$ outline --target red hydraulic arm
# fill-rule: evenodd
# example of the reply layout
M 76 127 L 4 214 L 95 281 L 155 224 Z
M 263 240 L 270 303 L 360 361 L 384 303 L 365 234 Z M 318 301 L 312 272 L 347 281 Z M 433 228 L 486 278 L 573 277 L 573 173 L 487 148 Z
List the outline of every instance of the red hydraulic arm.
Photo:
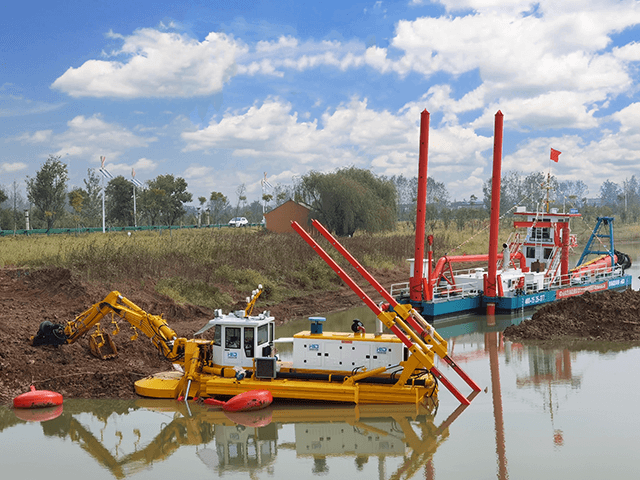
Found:
M 451 384 L 424 354 L 429 348 L 424 342 L 430 343 L 434 351 L 448 363 L 447 358 L 455 365 L 446 353 L 446 343 L 424 319 L 409 305 L 408 308 L 414 312 L 425 325 L 420 327 L 413 315 L 407 314 L 404 318 L 415 329 L 419 331 L 428 331 L 425 340 L 419 337 L 406 325 L 395 308 L 393 312 L 384 312 L 315 241 L 297 222 L 293 221 L 291 225 L 300 235 L 333 270 L 362 300 L 431 372 L 461 403 L 466 405 L 470 404 L 469 400 L 460 393 L 455 386 Z M 353 265 L 386 300 L 390 300 L 401 310 L 404 305 L 399 305 L 380 285 L 331 235 L 318 221 L 312 223 L 323 235 L 327 234 L 335 248 L 348 259 L 353 259 Z M 480 389 L 463 371 L 461 376 L 470 385 L 479 391 Z M 456 366 L 456 371 L 460 374 L 461 370 Z
M 448 354 L 447 347 L 447 343 L 427 321 L 409 304 L 400 305 L 377 281 L 331 234 L 319 221 L 313 219 L 312 224 L 338 251 L 367 281 L 391 306 L 396 313 L 397 313 L 415 329 L 425 341 L 433 346 L 434 350 L 450 367 L 454 369 L 463 380 L 475 391 L 481 391 L 480 387 L 458 366 Z

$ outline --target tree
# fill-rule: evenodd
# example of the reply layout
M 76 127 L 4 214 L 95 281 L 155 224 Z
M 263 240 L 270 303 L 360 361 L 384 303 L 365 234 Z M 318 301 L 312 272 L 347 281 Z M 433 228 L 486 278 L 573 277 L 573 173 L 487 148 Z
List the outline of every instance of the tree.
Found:
M 68 173 L 66 164 L 62 163 L 59 156 L 50 155 L 42 167 L 36 174 L 35 178 L 27 177 L 27 197 L 34 207 L 34 216 L 36 220 L 46 224 L 47 229 L 53 228 L 54 224 L 64 213 L 64 209 L 66 202 L 66 188 L 68 177 Z
M 535 210 L 541 203 L 546 202 L 547 188 L 548 186 L 550 194 L 558 189 L 557 179 L 553 176 L 548 177 L 540 172 L 534 172 L 522 179 L 520 172 L 511 170 L 503 173 L 501 180 L 500 205 L 500 213 L 503 215 L 510 211 L 516 206 L 523 205 L 530 209 Z M 483 192 L 484 196 L 483 201 L 487 210 L 490 211 L 491 207 L 492 185 L 492 178 L 489 178 L 483 185 Z M 555 192 L 554 195 L 550 195 L 550 202 L 555 198 Z
M 152 220 L 152 224 L 161 219 L 166 225 L 172 225 L 187 212 L 183 204 L 192 201 L 192 194 L 187 192 L 187 182 L 182 178 L 168 174 L 166 175 L 161 175 L 148 182 L 150 188 L 141 194 L 141 200 L 142 208 Z
M 616 207 L 619 203 L 619 201 L 623 193 L 621 189 L 617 183 L 612 182 L 607 179 L 600 187 L 600 197 L 602 206 Z
M 0 228 L 15 230 L 25 228 L 25 221 L 24 212 L 28 207 L 28 205 L 18 190 L 18 183 L 15 179 L 11 184 L 11 189 L 4 189 L 0 188 L 0 204 L 3 208 L 1 212 Z
M 83 216 L 87 221 L 89 225 L 95 226 L 101 224 L 102 212 L 102 202 L 101 195 L 102 193 L 101 180 L 95 170 L 90 167 L 87 171 L 87 178 L 83 180 L 85 187 L 83 191 L 84 195 L 83 212 Z
M 85 194 L 81 188 L 76 188 L 68 193 L 69 204 L 73 208 L 74 212 L 74 221 L 77 227 L 80 220 L 84 202 L 85 198 Z
M 250 224 L 259 223 L 262 221 L 263 215 L 263 205 L 257 200 L 255 200 L 245 208 L 245 216 L 247 217 Z
M 157 188 L 149 188 L 144 190 L 143 190 L 139 197 L 139 208 L 142 215 L 147 217 L 149 224 L 153 226 L 157 225 L 160 220 L 166 195 L 165 191 Z
M 269 210 L 269 204 L 273 199 L 273 195 L 271 194 L 264 194 L 262 195 L 263 207 L 263 211 L 265 211 Z
M 7 210 L 3 209 L 0 213 L 0 229 L 2 229 L 4 225 L 8 229 L 12 228 L 11 226 L 14 222 L 11 221 L 12 214 Z M 0 188 L 0 204 L 8 200 L 8 198 L 6 194 L 2 188 Z
M 566 202 L 570 208 L 580 208 L 585 204 L 588 191 L 587 185 L 581 180 L 575 181 L 567 181 L 559 182 L 558 185 L 557 197 L 558 201 L 564 203 Z
M 214 224 L 220 224 L 221 216 L 224 211 L 229 207 L 229 203 L 226 196 L 219 192 L 212 192 L 210 196 L 210 210 Z
M 325 174 L 313 171 L 302 178 L 298 188 L 297 194 L 303 202 L 310 206 L 314 216 L 330 230 L 341 236 L 352 235 L 359 229 L 374 232 L 394 229 L 396 224 L 396 190 L 394 184 L 389 180 L 377 177 L 370 171 L 351 167 L 338 170 L 334 173 Z
M 120 226 L 125 226 L 134 225 L 133 210 L 133 185 L 121 175 L 110 180 L 105 190 L 106 198 L 106 219 L 113 224 Z
M 246 194 L 246 186 L 245 184 L 241 184 L 236 190 L 236 195 L 238 196 L 238 200 L 236 208 L 236 216 L 240 216 L 240 204 L 242 203 L 244 209 L 244 207 L 247 199 Z

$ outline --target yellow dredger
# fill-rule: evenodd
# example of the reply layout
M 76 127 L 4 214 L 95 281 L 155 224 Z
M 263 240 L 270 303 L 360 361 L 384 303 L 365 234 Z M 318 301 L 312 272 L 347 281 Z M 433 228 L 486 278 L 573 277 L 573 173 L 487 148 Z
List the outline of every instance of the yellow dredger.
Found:
M 291 361 L 280 361 L 274 353 L 275 319 L 268 311 L 253 315 L 253 309 L 262 289 L 254 291 L 245 309 L 226 314 L 220 310 L 194 337 L 213 328 L 213 339 L 195 338 L 191 339 L 179 338 L 162 317 L 147 313 L 116 291 L 64 326 L 43 322 L 38 333 L 32 340 L 32 345 L 73 343 L 95 325 L 96 330 L 90 337 L 91 352 L 102 359 L 117 355 L 116 348 L 108 335 L 100 329 L 100 321 L 110 313 L 128 321 L 135 331 L 141 330 L 177 369 L 153 375 L 135 382 L 135 391 L 142 396 L 156 398 L 177 398 L 231 396 L 253 390 L 269 390 L 274 398 L 371 404 L 420 403 L 426 396 L 435 397 L 439 383 L 445 385 L 463 405 L 470 402 L 435 367 L 434 358 L 437 354 L 458 373 L 475 392 L 481 390 L 455 363 L 448 355 L 446 341 L 409 305 L 399 305 L 320 224 L 314 224 L 376 289 L 390 303 L 384 307 L 377 306 L 318 245 L 311 237 L 294 222 L 293 227 L 364 301 L 393 334 L 366 333 L 362 323 L 354 322 L 351 333 L 323 332 L 323 317 L 312 317 L 310 330 L 297 333 L 293 339 L 293 356 Z

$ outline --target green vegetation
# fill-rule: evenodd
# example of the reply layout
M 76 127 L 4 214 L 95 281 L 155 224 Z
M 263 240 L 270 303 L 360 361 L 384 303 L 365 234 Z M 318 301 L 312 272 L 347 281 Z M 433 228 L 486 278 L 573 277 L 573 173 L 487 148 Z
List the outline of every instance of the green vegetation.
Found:
M 342 281 L 297 234 L 273 234 L 260 228 L 237 229 L 197 229 L 135 232 L 131 235 L 121 232 L 72 235 L 36 235 L 25 237 L 0 237 L 0 266 L 38 268 L 46 266 L 68 268 L 84 281 L 101 283 L 112 289 L 120 290 L 122 283 L 136 283 L 155 286 L 156 290 L 179 302 L 211 308 L 227 309 L 243 299 L 260 283 L 265 287 L 262 298 L 267 305 L 281 302 L 293 297 L 338 289 Z M 406 272 L 409 280 L 407 259 L 414 256 L 414 231 L 410 223 L 401 223 L 395 231 L 376 234 L 358 234 L 339 240 L 374 276 L 383 271 Z M 431 224 L 426 233 L 434 235 L 434 259 L 446 254 L 486 253 L 489 233 L 486 223 L 479 228 L 446 229 L 440 221 Z M 640 238 L 638 226 L 616 225 L 616 242 L 636 241 Z M 579 220 L 574 222 L 573 233 L 577 234 L 579 244 L 584 246 L 593 226 Z M 318 243 L 358 281 L 359 276 L 324 239 Z M 506 240 L 511 232 L 510 222 L 505 220 L 501 227 L 501 241 Z
M 297 196 L 312 209 L 313 215 L 331 231 L 335 232 L 337 236 L 353 236 L 356 231 L 366 231 L 372 233 L 395 229 L 397 218 L 397 193 L 393 182 L 376 176 L 368 170 L 353 167 L 340 169 L 333 173 L 322 173 L 313 171 L 303 177 L 296 191 Z

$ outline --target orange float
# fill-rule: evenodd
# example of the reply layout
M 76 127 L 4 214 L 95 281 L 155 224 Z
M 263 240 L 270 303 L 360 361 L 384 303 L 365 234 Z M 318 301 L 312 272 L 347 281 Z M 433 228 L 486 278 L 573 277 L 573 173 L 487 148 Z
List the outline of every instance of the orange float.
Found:
M 221 406 L 224 411 L 231 412 L 244 412 L 258 410 L 267 407 L 272 403 L 273 399 L 271 392 L 262 390 L 252 390 L 236 395 L 226 402 L 210 398 L 203 399 L 203 403 L 208 405 Z
M 37 390 L 32 384 L 29 392 L 22 394 L 14 398 L 13 403 L 14 408 L 24 408 L 28 409 L 33 408 L 41 408 L 62 405 L 63 401 L 63 396 L 59 393 L 46 390 Z

